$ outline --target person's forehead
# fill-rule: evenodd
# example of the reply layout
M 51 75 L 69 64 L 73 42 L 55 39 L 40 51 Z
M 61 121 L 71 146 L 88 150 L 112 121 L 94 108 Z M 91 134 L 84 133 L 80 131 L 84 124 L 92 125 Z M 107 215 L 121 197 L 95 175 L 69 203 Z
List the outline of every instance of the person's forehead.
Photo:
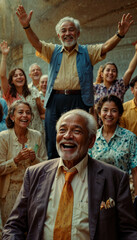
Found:
M 115 102 L 113 101 L 108 101 L 104 102 L 105 103 L 101 106 L 104 108 L 106 107 L 109 108 L 118 108 Z
M 41 69 L 38 65 L 34 65 L 31 67 L 31 71 L 35 69 L 37 69 L 41 70 Z
M 111 64 L 107 64 L 106 67 L 107 68 L 116 69 L 115 65 Z
M 47 82 L 48 78 L 49 77 L 44 77 L 40 79 L 40 82 Z
M 85 121 L 85 119 L 81 116 L 77 114 L 70 114 L 66 116 L 61 120 L 60 125 L 60 126 L 62 125 L 71 126 L 69 125 L 74 126 L 78 126 L 84 128 L 86 128 Z
M 20 69 L 16 69 L 14 73 L 15 74 L 22 73 L 23 75 L 23 73 Z
M 17 104 L 16 110 L 20 110 L 22 109 L 25 110 L 23 109 L 27 110 L 26 109 L 30 110 L 29 106 L 27 104 L 21 103 L 18 105 Z
M 65 21 L 61 24 L 60 29 L 68 27 L 74 27 L 75 29 L 75 24 L 73 22 L 69 21 Z

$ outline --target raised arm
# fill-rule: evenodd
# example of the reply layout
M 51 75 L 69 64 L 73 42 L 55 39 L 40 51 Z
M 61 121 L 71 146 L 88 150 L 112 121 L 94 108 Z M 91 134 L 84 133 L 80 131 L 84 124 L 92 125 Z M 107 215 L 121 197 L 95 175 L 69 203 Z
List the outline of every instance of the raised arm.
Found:
M 128 31 L 132 23 L 133 23 L 132 16 L 129 12 L 128 14 L 123 14 L 121 21 L 121 22 L 118 23 L 118 30 L 117 34 L 116 34 L 111 38 L 104 43 L 102 47 L 101 55 L 103 55 L 112 50 L 120 41 L 125 35 Z
M 0 44 L 2 55 L 0 67 L 0 71 L 1 85 L 4 95 L 6 95 L 8 88 L 8 81 L 6 73 L 6 66 L 7 56 L 9 52 L 10 48 L 9 49 L 8 45 L 6 41 L 4 41 L 1 43 Z
M 128 68 L 123 77 L 124 82 L 126 86 L 128 85 L 133 73 L 134 73 L 135 69 L 137 66 L 137 42 L 135 45 L 135 53 L 132 59 L 129 64 Z
M 37 51 L 41 53 L 42 47 L 42 45 L 38 38 L 31 28 L 30 23 L 33 12 L 32 10 L 30 11 L 28 15 L 27 14 L 23 6 L 21 5 L 19 5 L 17 9 L 16 14 L 17 15 L 20 22 L 22 26 L 26 33 L 28 39 L 31 44 Z

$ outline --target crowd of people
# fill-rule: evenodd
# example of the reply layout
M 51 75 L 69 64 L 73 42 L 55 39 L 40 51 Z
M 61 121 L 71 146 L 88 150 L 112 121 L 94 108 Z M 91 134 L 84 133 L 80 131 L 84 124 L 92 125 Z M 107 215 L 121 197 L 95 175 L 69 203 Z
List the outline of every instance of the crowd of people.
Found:
M 32 81 L 28 84 L 26 74 L 22 68 L 14 68 L 7 74 L 6 63 L 10 48 L 5 40 L 0 43 L 1 53 L 0 73 L 2 96 L 0 100 L 0 239 L 7 240 L 19 240 L 23 239 L 44 240 L 49 239 L 60 240 L 77 239 L 118 240 L 137 239 L 137 123 L 136 119 L 137 113 L 137 77 L 131 78 L 137 66 L 137 42 L 135 46 L 135 53 L 122 79 L 118 80 L 118 69 L 115 63 L 109 62 L 100 66 L 95 84 L 93 81 L 93 65 L 106 58 L 106 54 L 114 48 L 125 36 L 133 22 L 131 14 L 123 14 L 122 18 L 118 25 L 118 32 L 103 44 L 90 45 L 80 45 L 77 41 L 80 35 L 80 24 L 78 20 L 71 17 L 62 18 L 56 25 L 56 32 L 62 45 L 44 42 L 39 39 L 32 29 L 30 23 L 33 11 L 27 14 L 23 6 L 19 5 L 16 12 L 18 19 L 24 30 L 29 41 L 36 50 L 36 56 L 45 60 L 49 65 L 48 75 L 42 73 L 42 68 L 35 62 L 29 68 L 29 76 Z M 132 100 L 124 103 L 124 95 L 130 86 L 134 96 Z

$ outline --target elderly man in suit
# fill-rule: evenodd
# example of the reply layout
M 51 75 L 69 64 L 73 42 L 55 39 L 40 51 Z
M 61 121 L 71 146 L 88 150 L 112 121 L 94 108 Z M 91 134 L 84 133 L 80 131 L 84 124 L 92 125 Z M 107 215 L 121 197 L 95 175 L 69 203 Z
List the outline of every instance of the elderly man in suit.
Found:
M 129 187 L 128 174 L 112 166 L 93 159 L 88 156 L 88 148 L 92 148 L 94 144 L 96 136 L 96 123 L 92 115 L 83 110 L 75 109 L 63 114 L 58 121 L 56 126 L 57 132 L 56 144 L 60 158 L 52 160 L 28 168 L 25 175 L 23 185 L 14 207 L 3 231 L 3 240 L 20 240 L 24 239 L 33 240 L 48 240 L 52 239 L 57 240 L 77 240 L 82 239 L 91 240 L 130 240 L 137 239 L 137 224 L 133 208 Z

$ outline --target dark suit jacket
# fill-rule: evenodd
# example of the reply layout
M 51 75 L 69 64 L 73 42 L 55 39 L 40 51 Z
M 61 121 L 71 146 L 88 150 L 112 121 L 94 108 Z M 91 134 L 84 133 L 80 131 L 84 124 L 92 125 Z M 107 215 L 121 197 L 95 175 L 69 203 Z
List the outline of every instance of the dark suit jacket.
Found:
M 133 206 L 130 195 L 128 175 L 124 172 L 110 165 L 94 160 L 89 157 L 88 166 L 88 187 L 89 209 L 89 221 L 90 239 L 99 240 L 133 240 L 137 239 L 137 224 L 133 210 Z M 41 163 L 27 169 L 25 174 L 24 183 L 11 214 L 3 231 L 3 240 L 20 240 L 25 239 L 24 232 L 28 232 L 27 237 L 28 240 L 42 240 L 43 227 L 45 219 L 51 187 L 58 167 L 59 159 L 56 159 Z M 105 203 L 110 196 L 115 202 L 115 207 L 100 210 L 100 205 L 103 200 Z

